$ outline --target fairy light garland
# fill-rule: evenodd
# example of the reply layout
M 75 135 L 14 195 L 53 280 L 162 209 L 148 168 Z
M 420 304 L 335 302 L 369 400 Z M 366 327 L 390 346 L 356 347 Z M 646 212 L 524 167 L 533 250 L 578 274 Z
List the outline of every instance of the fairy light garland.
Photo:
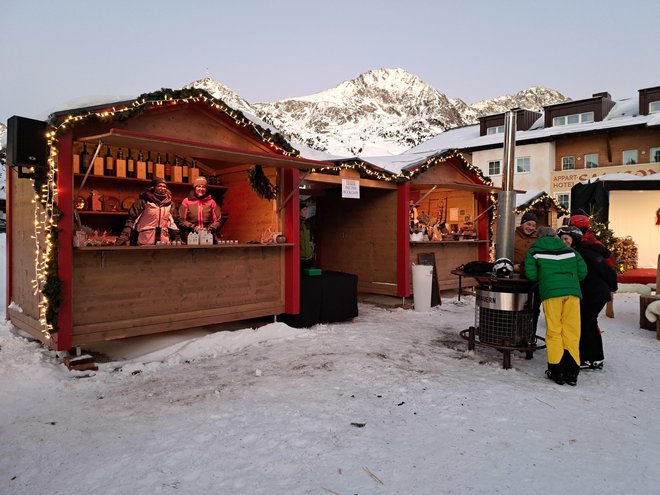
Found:
M 35 277 L 32 284 L 35 295 L 39 295 L 39 322 L 43 336 L 47 341 L 58 329 L 58 316 L 62 301 L 62 282 L 58 275 L 58 256 L 57 241 L 58 223 L 61 213 L 57 205 L 57 172 L 58 137 L 67 133 L 75 126 L 95 122 L 123 121 L 141 114 L 149 108 L 201 102 L 234 120 L 235 124 L 249 130 L 273 150 L 285 156 L 294 157 L 300 156 L 299 151 L 295 149 L 278 133 L 273 133 L 248 119 L 240 112 L 231 108 L 202 89 L 180 90 L 163 89 L 158 92 L 141 95 L 129 104 L 104 108 L 100 110 L 82 110 L 65 115 L 56 114 L 49 120 L 49 129 L 46 136 L 49 149 L 48 168 L 45 176 L 34 175 L 33 183 L 35 194 L 33 199 L 34 209 L 34 232 L 32 237 L 35 242 Z
M 363 174 L 368 178 L 374 178 L 386 182 L 405 183 L 425 172 L 432 167 L 446 162 L 450 159 L 455 158 L 460 162 L 463 168 L 478 177 L 481 183 L 485 185 L 492 186 L 493 184 L 492 180 L 484 175 L 481 169 L 469 163 L 465 156 L 457 150 L 454 150 L 441 156 L 431 158 L 420 165 L 413 169 L 402 171 L 397 174 L 379 171 L 370 166 L 364 161 L 358 160 L 343 162 L 339 164 L 327 167 L 315 168 L 311 169 L 311 172 L 326 173 L 337 173 L 342 170 L 349 169 L 357 170 Z
M 518 207 L 514 211 L 518 214 L 523 214 L 529 211 L 534 209 L 540 205 L 545 205 L 549 202 L 554 206 L 561 215 L 568 215 L 569 211 L 563 206 L 553 197 L 546 193 L 545 193 L 540 196 L 532 201 Z

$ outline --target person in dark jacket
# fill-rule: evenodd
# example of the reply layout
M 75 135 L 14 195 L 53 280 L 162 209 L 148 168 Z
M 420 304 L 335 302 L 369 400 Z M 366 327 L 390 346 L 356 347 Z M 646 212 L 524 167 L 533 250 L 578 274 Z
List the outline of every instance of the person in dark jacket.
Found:
M 183 200 L 179 209 L 177 222 L 180 228 L 185 232 L 198 232 L 203 230 L 207 230 L 216 235 L 222 224 L 222 217 L 220 208 L 207 190 L 208 181 L 205 177 L 200 176 L 195 179 L 193 183 L 193 188 L 187 197 Z
M 586 277 L 587 271 L 586 265 L 579 253 L 568 247 L 557 237 L 551 227 L 541 227 L 538 231 L 538 239 L 531 247 L 525 256 L 525 276 L 530 280 L 538 282 L 546 323 L 546 342 L 548 366 L 547 376 L 559 384 L 567 383 L 571 385 L 576 385 L 580 367 L 579 343 L 580 339 L 580 300 L 582 296 L 579 282 Z
M 616 272 L 604 261 L 612 254 L 601 244 L 592 242 L 588 239 L 585 239 L 581 230 L 575 226 L 567 226 L 559 229 L 558 233 L 564 242 L 574 248 L 584 258 L 588 271 L 587 275 L 580 284 L 583 296 L 580 303 L 581 319 L 580 354 L 582 369 L 602 369 L 604 359 L 603 342 L 597 319 L 599 314 L 607 303 L 611 300 L 611 293 L 618 289 Z
M 585 215 L 574 215 L 570 217 L 569 224 L 571 226 L 577 227 L 583 234 L 581 242 L 586 242 L 600 246 L 608 253 L 610 252 L 606 247 L 595 235 L 591 228 L 591 220 Z M 614 256 L 609 256 L 604 256 L 605 261 L 611 268 L 615 269 L 615 261 Z
M 139 198 L 130 208 L 125 226 L 115 243 L 117 245 L 128 245 L 131 241 L 131 234 L 135 231 L 137 235 L 137 245 L 154 245 L 160 243 L 169 243 L 173 241 L 180 241 L 180 234 L 174 219 L 176 212 L 173 207 L 171 195 L 163 178 L 154 178 L 149 189 L 142 193 Z

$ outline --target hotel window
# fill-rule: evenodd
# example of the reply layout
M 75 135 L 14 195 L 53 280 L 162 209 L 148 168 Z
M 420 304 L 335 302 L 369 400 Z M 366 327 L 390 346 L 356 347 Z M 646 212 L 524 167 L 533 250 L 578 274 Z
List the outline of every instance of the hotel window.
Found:
M 496 126 L 487 128 L 487 135 L 492 135 L 502 133 L 504 133 L 504 127 L 503 125 L 501 126 Z
M 597 154 L 586 154 L 584 158 L 585 162 L 585 168 L 598 168 L 599 164 L 599 155 Z
M 575 160 L 574 156 L 564 156 L 566 157 L 562 157 L 562 170 L 571 170 L 575 169 Z
M 649 102 L 649 113 L 659 113 L 660 111 L 660 101 Z
M 556 193 L 555 197 L 556 197 L 557 202 L 562 205 L 565 209 L 570 210 L 570 193 Z
M 660 163 L 660 148 L 651 148 L 650 151 L 650 162 L 653 163 Z
M 626 165 L 633 165 L 638 163 L 638 151 L 636 150 L 627 150 L 623 151 L 623 164 Z
M 516 159 L 516 172 L 521 173 L 523 173 L 530 172 L 531 168 L 530 157 L 520 157 Z
M 583 112 L 585 113 L 574 114 L 558 117 L 553 118 L 553 126 L 558 126 L 575 124 L 584 123 L 589 123 L 594 121 L 594 112 Z
M 497 175 L 501 175 L 501 163 L 498 159 L 494 161 L 489 161 L 488 164 L 489 174 L 490 176 Z

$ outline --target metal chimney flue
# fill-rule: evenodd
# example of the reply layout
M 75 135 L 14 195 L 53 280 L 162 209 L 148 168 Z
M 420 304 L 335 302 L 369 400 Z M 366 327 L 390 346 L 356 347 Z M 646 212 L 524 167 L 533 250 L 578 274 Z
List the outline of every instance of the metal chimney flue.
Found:
M 516 194 L 513 188 L 513 183 L 515 168 L 515 146 L 516 114 L 515 110 L 510 110 L 505 115 L 505 124 L 503 158 L 502 185 L 502 190 L 498 195 L 498 218 L 496 236 L 496 259 L 503 258 L 513 260 L 514 250 L 515 218 Z

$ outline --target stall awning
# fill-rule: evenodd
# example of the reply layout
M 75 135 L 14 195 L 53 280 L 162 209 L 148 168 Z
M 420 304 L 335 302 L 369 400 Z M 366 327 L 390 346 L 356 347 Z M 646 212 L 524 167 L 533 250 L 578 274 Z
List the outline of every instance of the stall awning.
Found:
M 119 147 L 133 147 L 150 151 L 190 157 L 201 161 L 208 160 L 214 160 L 234 164 L 253 164 L 272 167 L 305 169 L 332 166 L 333 164 L 329 162 L 318 161 L 295 157 L 290 157 L 254 151 L 250 151 L 207 143 L 184 140 L 170 137 L 153 135 L 120 129 L 111 129 L 107 132 L 99 135 L 80 137 L 80 141 L 94 143 L 101 141 L 104 145 Z

